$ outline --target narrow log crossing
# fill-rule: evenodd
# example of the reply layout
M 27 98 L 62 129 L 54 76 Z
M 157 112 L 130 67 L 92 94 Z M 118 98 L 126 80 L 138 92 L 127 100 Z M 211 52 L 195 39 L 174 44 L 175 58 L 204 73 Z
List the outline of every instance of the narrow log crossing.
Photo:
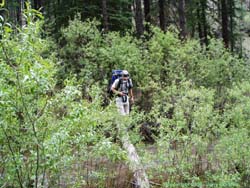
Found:
M 135 186 L 137 188 L 149 188 L 150 186 L 150 184 L 147 175 L 143 166 L 137 153 L 134 145 L 130 142 L 129 135 L 127 130 L 122 123 L 117 123 L 117 125 L 119 133 L 122 143 L 123 148 L 127 151 L 127 155 L 129 162 L 129 167 L 133 173 L 134 174 Z

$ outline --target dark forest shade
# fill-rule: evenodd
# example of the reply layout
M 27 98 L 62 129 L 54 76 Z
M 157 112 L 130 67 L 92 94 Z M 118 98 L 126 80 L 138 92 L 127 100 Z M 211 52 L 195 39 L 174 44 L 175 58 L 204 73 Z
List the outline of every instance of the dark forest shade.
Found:
M 207 29 L 208 31 L 207 22 L 206 14 L 207 6 L 207 0 L 201 0 L 201 18 L 203 26 L 203 37 L 204 37 L 203 42 L 207 47 L 208 45 L 208 33 Z
M 179 0 L 179 5 L 178 9 L 179 13 L 179 18 L 180 30 L 180 34 L 182 38 L 186 38 L 187 33 L 186 32 L 186 23 L 185 8 L 185 0 Z
M 166 25 L 165 20 L 165 0 L 160 0 L 158 1 L 159 9 L 159 17 L 160 27 L 164 32 L 165 30 L 165 23 Z
M 150 23 L 151 23 L 150 7 L 150 0 L 144 0 L 144 12 L 145 22 Z M 149 26 L 147 23 L 145 28 L 147 32 L 148 31 L 149 33 Z
M 239 32 L 243 30 L 239 28 L 245 27 L 245 31 L 248 31 L 247 26 L 241 26 L 243 18 L 239 18 L 241 12 L 247 13 L 247 11 L 242 9 L 249 7 L 249 1 L 223 0 L 214 1 L 202 0 L 114 0 L 74 0 L 70 1 L 66 0 L 31 0 L 30 3 L 33 9 L 42 11 L 45 18 L 45 22 L 44 29 L 50 34 L 56 38 L 60 37 L 60 28 L 68 26 L 68 20 L 73 19 L 79 13 L 82 21 L 96 19 L 100 21 L 101 25 L 99 28 L 105 31 L 118 31 L 122 34 L 126 33 L 128 30 L 133 29 L 139 38 L 145 31 L 149 32 L 149 23 L 154 26 L 159 26 L 161 30 L 166 31 L 168 25 L 173 25 L 180 30 L 180 38 L 185 38 L 188 36 L 200 39 L 202 45 L 208 45 L 208 36 L 222 38 L 227 48 L 230 48 L 231 52 L 238 52 L 242 42 Z M 25 26 L 25 20 L 23 14 L 23 9 L 27 0 L 9 0 L 4 2 L 7 11 L 0 13 L 15 25 Z
M 207 1 L 205 0 L 200 0 L 197 4 L 197 14 L 198 26 L 198 30 L 199 36 L 201 43 L 201 45 L 206 44 L 204 45 L 208 46 L 208 30 L 206 14 L 207 6 Z
M 32 1 L 34 2 L 34 9 L 39 10 L 42 6 L 42 0 L 36 0 Z
M 228 13 L 227 0 L 221 0 L 221 13 L 222 17 L 221 15 L 222 21 L 222 35 L 225 46 L 227 49 L 229 46 L 229 38 L 228 23 Z

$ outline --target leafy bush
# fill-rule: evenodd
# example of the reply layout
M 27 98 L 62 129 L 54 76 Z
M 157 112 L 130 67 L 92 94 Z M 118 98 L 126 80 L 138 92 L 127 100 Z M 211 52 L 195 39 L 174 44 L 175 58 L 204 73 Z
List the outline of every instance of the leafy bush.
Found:
M 55 54 L 50 52 L 51 43 L 46 39 L 42 39 L 40 35 L 41 21 L 31 21 L 36 17 L 27 9 L 27 14 L 29 21 L 25 27 L 16 31 L 12 29 L 9 25 L 2 24 L 1 31 L 2 35 L 0 52 L 0 71 L 1 75 L 0 82 L 1 88 L 0 97 L 1 119 L 0 123 L 1 127 L 0 138 L 1 145 L 0 149 L 1 167 L 1 172 L 0 185 L 12 187 L 39 187 L 47 185 L 56 186 L 60 183 L 56 179 L 71 171 L 67 171 L 69 165 L 75 164 L 77 160 L 85 162 L 90 158 L 100 161 L 105 157 L 105 160 L 116 161 L 123 161 L 125 158 L 125 154 L 117 144 L 112 142 L 114 115 L 116 109 L 112 106 L 104 110 L 101 105 L 100 88 L 98 85 L 92 85 L 88 93 L 92 101 L 82 100 L 82 86 L 74 77 L 64 80 L 64 88 L 61 90 L 54 89 L 57 82 L 55 75 L 57 74 Z M 75 177 L 75 183 L 80 181 L 80 185 L 86 184 L 86 180 L 80 173 Z M 94 169 L 92 173 L 100 173 L 107 174 L 107 170 L 103 169 Z M 71 184 L 71 179 L 65 177 L 65 184 Z M 106 132 L 110 132 L 111 136 L 104 135 Z M 101 184 L 105 180 L 101 181 L 96 184 Z
M 1 144 L 1 156 L 3 163 L 4 174 L 0 184 L 4 184 L 14 187 L 27 187 L 34 183 L 34 185 L 38 186 L 38 180 L 43 168 L 41 165 L 44 160 L 43 154 L 42 156 L 44 135 L 49 124 L 46 118 L 44 118 L 47 111 L 47 103 L 49 99 L 48 93 L 53 89 L 55 83 L 54 76 L 55 71 L 53 63 L 54 59 L 53 52 L 50 56 L 48 53 L 50 44 L 45 40 L 39 37 L 40 35 L 41 22 L 31 22 L 37 16 L 32 14 L 32 10 L 27 9 L 27 26 L 20 30 L 16 33 L 11 27 L 4 25 L 0 28 L 2 33 L 1 46 L 1 53 L 0 57 L 1 61 L 0 70 L 2 76 L 0 80 L 1 90 L 1 132 L 0 136 Z
M 128 69 L 135 80 L 140 80 L 143 66 L 141 62 L 141 54 L 137 44 L 133 37 L 128 34 L 124 37 L 122 37 L 116 32 L 112 32 L 105 34 L 101 33 L 98 29 L 100 23 L 94 20 L 83 22 L 77 16 L 74 20 L 70 21 L 69 26 L 66 28 L 62 29 L 61 48 L 59 55 L 62 60 L 60 67 L 59 77 L 61 81 L 71 74 L 76 74 L 78 79 L 82 81 L 83 87 L 86 89 L 90 88 L 95 82 L 100 82 L 103 89 L 106 90 L 107 81 L 111 76 L 111 71 L 114 69 Z
M 233 87 L 229 89 L 228 90 L 227 103 L 226 101 L 224 115 L 226 126 L 231 128 L 234 127 L 241 128 L 245 128 L 249 131 L 250 130 L 249 123 L 249 113 L 250 105 L 249 101 L 250 95 L 250 85 L 248 81 L 244 81 L 246 82 L 239 83 L 235 83 Z
M 179 86 L 173 85 L 167 87 L 159 92 L 160 94 L 159 96 L 155 96 L 155 104 L 153 110 L 153 112 L 157 114 L 161 114 L 160 119 L 161 123 L 164 128 L 169 131 L 174 130 L 179 134 L 191 134 L 191 133 L 200 135 L 204 137 L 208 134 L 213 134 L 216 128 L 217 121 L 216 117 L 216 113 L 214 110 L 214 90 L 202 87 L 196 88 L 189 82 L 182 82 Z
M 235 175 L 239 178 L 235 181 L 243 187 L 247 187 L 249 184 L 249 180 L 250 164 L 248 160 L 250 156 L 249 147 L 250 140 L 249 137 L 249 131 L 245 129 L 247 128 L 242 128 L 240 129 L 234 129 L 229 132 L 218 141 L 220 142 L 216 145 L 215 150 L 215 154 L 216 158 L 219 162 L 220 173 L 222 174 L 226 172 L 229 175 Z M 232 179 L 227 182 L 234 182 L 234 180 L 235 179 Z

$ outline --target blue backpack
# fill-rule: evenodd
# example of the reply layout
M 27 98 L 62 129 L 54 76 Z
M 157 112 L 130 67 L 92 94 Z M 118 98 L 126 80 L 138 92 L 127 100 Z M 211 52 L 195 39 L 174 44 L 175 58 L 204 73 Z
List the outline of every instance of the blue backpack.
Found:
M 111 89 L 112 85 L 116 79 L 120 78 L 122 75 L 122 71 L 124 70 L 112 70 L 112 76 L 109 82 L 108 89 L 108 91 L 107 91 L 110 97 L 114 96 L 113 95 L 113 93 Z

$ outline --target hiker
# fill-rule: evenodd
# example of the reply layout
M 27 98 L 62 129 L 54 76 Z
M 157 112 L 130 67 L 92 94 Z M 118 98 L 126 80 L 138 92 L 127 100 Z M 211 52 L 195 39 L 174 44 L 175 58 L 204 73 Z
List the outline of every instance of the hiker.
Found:
M 119 112 L 123 115 L 128 115 L 130 110 L 130 105 L 129 101 L 130 99 L 132 104 L 134 101 L 133 93 L 132 88 L 133 86 L 132 81 L 129 77 L 129 74 L 127 70 L 123 70 L 121 73 L 121 77 L 116 79 L 112 85 L 111 88 L 112 92 L 117 95 L 116 100 L 116 104 Z

